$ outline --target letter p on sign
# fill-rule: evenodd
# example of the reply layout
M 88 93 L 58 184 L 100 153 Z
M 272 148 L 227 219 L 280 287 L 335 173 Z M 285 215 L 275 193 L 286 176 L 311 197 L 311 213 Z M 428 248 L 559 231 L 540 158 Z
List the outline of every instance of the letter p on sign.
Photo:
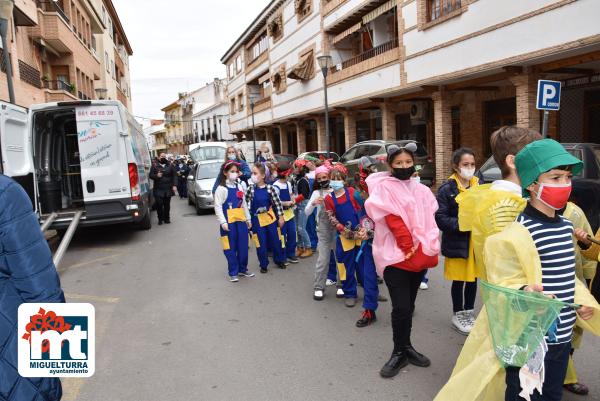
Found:
M 537 101 L 536 108 L 542 110 L 559 110 L 560 106 L 560 102 L 561 82 L 557 81 L 543 80 L 538 80 Z

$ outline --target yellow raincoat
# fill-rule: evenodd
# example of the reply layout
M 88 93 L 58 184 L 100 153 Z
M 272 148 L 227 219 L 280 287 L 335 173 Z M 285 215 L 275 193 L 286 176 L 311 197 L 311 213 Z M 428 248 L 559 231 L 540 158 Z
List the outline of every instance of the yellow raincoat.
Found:
M 471 231 L 471 243 L 474 254 L 476 277 L 486 280 L 486 271 L 484 263 L 483 252 L 485 242 L 488 237 L 501 231 L 509 224 L 515 221 L 517 216 L 523 211 L 527 203 L 525 199 L 513 193 L 501 190 L 491 190 L 491 183 L 474 187 L 467 191 L 460 193 L 456 198 L 459 208 L 459 231 Z
M 466 341 L 449 380 L 436 396 L 435 401 L 503 401 L 505 394 L 505 371 L 501 366 L 495 354 L 489 329 L 487 313 L 484 307 L 478 317 L 474 327 Z M 542 274 L 540 258 L 529 231 L 518 223 L 512 223 L 503 231 L 488 238 L 485 244 L 484 255 L 488 281 L 493 284 L 514 289 L 518 289 L 525 285 L 542 283 Z M 587 321 L 577 318 L 576 325 L 596 335 L 600 335 L 600 306 L 583 283 L 576 278 L 575 303 L 595 308 L 593 317 Z

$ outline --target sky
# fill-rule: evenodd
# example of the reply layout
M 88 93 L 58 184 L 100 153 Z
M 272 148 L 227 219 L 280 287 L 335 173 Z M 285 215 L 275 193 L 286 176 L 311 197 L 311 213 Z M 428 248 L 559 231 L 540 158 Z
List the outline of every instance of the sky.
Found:
M 270 0 L 112 0 L 133 50 L 133 55 L 130 59 L 130 71 L 133 108 L 135 117 L 162 118 L 163 114 L 160 110 L 177 99 L 178 93 L 191 91 L 200 87 L 218 77 L 223 79 L 226 74 L 225 66 L 220 62 L 221 57 L 266 6 Z

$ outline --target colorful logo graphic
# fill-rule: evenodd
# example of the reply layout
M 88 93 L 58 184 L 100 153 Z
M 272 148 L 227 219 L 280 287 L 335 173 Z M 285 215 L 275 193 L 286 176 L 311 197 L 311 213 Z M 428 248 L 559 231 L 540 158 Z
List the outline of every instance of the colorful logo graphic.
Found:
M 89 377 L 93 375 L 95 367 L 95 311 L 92 304 L 50 304 L 23 304 L 19 307 L 18 316 L 19 340 L 18 351 L 19 373 L 25 377 Z

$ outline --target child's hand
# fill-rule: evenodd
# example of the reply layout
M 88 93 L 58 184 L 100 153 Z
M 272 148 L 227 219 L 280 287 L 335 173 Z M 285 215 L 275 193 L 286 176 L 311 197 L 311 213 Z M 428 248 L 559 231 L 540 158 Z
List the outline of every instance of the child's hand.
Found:
M 592 318 L 594 313 L 594 309 L 590 307 L 586 306 L 581 306 L 580 308 L 576 310 L 577 313 L 582 320 L 588 320 Z
M 283 216 L 280 216 L 279 219 L 279 227 L 282 228 L 283 228 L 284 224 L 285 224 L 285 220 Z
M 252 225 L 251 221 L 247 221 L 246 224 L 247 222 L 247 226 L 250 231 L 252 229 Z
M 228 225 L 227 223 L 223 223 L 221 226 L 221 227 L 223 230 L 228 232 L 229 230 Z
M 591 245 L 591 241 L 588 238 L 588 233 L 582 229 L 578 228 L 574 230 L 575 237 L 581 242 L 587 246 Z
M 323 197 L 319 197 L 313 201 L 313 205 L 316 206 L 317 206 L 323 203 Z
M 543 293 L 543 285 L 541 284 L 533 284 L 525 287 L 523 290 L 527 292 L 536 292 Z

